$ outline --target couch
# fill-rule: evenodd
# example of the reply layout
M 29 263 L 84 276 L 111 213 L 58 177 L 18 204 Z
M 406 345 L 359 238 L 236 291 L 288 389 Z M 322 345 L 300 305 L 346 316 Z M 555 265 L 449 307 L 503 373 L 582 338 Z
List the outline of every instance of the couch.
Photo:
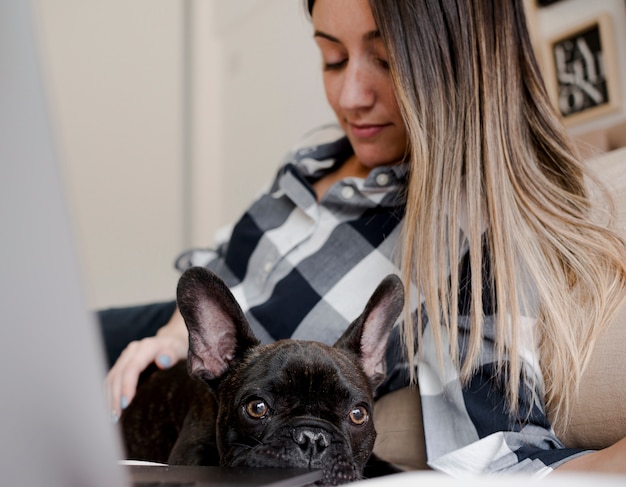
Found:
M 574 405 L 572 417 L 567 425 L 555 423 L 554 428 L 566 446 L 575 448 L 598 449 L 608 446 L 626 436 L 626 302 L 619 310 L 608 328 L 599 339 L 590 364 L 583 377 L 578 398 Z M 376 427 L 378 434 L 374 451 L 382 458 L 408 470 L 428 469 L 426 458 L 419 392 L 416 388 L 406 388 L 385 396 L 378 401 L 375 409 Z M 626 147 L 591 158 L 588 163 L 591 169 L 607 187 L 613 196 L 618 215 L 618 225 L 626 237 Z

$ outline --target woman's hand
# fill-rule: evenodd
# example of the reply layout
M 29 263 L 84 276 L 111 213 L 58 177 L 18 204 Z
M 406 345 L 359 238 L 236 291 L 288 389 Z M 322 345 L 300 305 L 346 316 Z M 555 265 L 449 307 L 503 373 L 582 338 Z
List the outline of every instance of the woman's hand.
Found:
M 141 373 L 153 362 L 161 369 L 167 369 L 177 362 L 186 358 L 188 350 L 188 333 L 182 316 L 177 308 L 170 321 L 157 332 L 156 336 L 132 342 L 126 347 L 107 375 L 105 382 L 105 388 L 108 402 L 111 409 L 112 421 L 117 422 L 122 410 L 126 408 L 135 396 L 138 380 Z
M 626 437 L 611 446 L 582 456 L 577 457 L 565 463 L 557 468 L 556 472 L 569 472 L 576 471 L 599 472 L 614 474 L 626 474 Z

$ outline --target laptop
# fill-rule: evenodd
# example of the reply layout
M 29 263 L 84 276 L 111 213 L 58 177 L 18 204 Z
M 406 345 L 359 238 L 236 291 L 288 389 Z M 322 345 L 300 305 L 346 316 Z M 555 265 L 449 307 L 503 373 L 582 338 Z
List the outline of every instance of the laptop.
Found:
M 119 433 L 111 423 L 104 399 L 105 358 L 96 321 L 87 309 L 61 182 L 53 131 L 49 121 L 31 0 L 0 0 L 0 315 L 0 483 L 7 486 L 108 487 L 137 485 L 296 486 L 311 483 L 321 478 L 321 472 L 274 469 L 230 469 L 211 467 L 127 466 L 119 463 L 123 457 Z

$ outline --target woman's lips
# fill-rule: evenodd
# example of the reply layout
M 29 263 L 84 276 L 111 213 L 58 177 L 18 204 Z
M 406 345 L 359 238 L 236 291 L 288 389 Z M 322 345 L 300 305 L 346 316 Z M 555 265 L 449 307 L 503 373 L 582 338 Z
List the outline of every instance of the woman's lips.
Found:
M 373 137 L 377 135 L 382 131 L 383 131 L 387 124 L 350 124 L 350 129 L 353 135 L 357 138 L 365 139 Z

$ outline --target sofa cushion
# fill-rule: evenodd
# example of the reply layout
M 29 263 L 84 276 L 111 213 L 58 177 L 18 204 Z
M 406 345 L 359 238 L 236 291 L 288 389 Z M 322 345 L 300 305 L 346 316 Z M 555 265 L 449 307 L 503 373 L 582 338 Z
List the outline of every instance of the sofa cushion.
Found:
M 608 446 L 626 436 L 626 302 L 621 307 L 608 328 L 599 338 L 589 366 L 583 377 L 578 398 L 575 402 L 571 419 L 568 425 L 555 424 L 556 431 L 567 446 L 573 447 L 597 449 Z M 588 163 L 591 169 L 608 188 L 614 200 L 618 216 L 618 224 L 622 231 L 622 235 L 626 236 L 626 147 L 591 159 Z
M 423 424 L 419 391 L 417 387 L 408 387 L 393 392 L 382 397 L 376 402 L 374 411 L 375 425 L 377 436 L 374 448 L 374 453 L 383 459 L 405 470 L 420 470 L 427 469 Z
M 626 303 L 624 303 L 606 331 L 599 339 L 589 367 L 583 377 L 579 394 L 573 408 L 573 413 L 567 426 L 556 424 L 555 428 L 560 438 L 570 447 L 593 449 L 603 448 L 626 436 Z M 375 413 L 376 429 L 378 433 L 374 451 L 378 456 L 407 470 L 427 469 L 426 454 L 419 392 L 417 388 L 405 388 L 385 396 L 376 402 Z M 613 196 L 618 215 L 618 224 L 626 236 L 626 147 L 594 158 L 588 162 L 593 171 L 608 188 Z

